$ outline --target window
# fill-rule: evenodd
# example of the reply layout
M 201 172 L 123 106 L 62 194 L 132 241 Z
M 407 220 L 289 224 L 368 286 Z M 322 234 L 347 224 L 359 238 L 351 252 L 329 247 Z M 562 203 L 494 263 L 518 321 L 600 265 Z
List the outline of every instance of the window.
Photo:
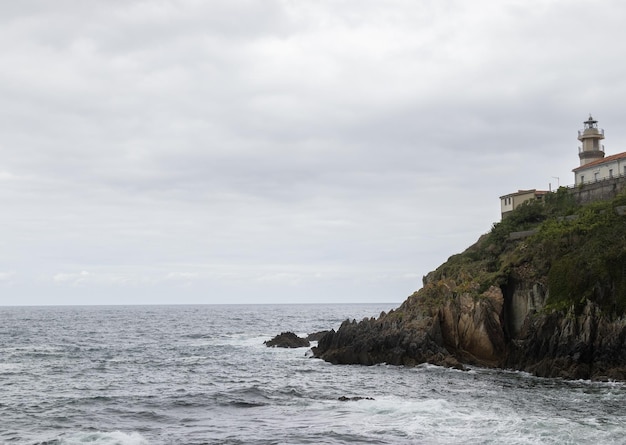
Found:
M 600 173 L 596 172 L 594 174 L 594 181 L 597 182 L 599 178 L 599 174 Z
M 581 175 L 580 178 L 580 183 L 584 183 L 584 175 Z M 626 167 L 625 169 L 625 174 L 626 172 Z
M 613 169 L 609 169 L 609 178 L 613 178 Z

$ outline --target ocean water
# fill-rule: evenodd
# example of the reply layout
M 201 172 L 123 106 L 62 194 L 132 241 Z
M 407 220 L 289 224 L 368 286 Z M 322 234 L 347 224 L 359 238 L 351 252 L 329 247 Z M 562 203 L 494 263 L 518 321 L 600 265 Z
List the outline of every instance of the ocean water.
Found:
M 310 357 L 308 349 L 266 348 L 262 342 L 287 329 L 302 334 L 339 326 L 344 319 L 374 316 L 396 305 L 367 305 L 125 306 L 109 307 L 0 307 L 0 443 L 73 445 L 212 444 L 593 444 L 626 443 L 626 388 L 624 384 L 542 379 L 521 373 L 476 368 L 466 372 L 431 366 L 411 368 L 387 366 L 335 366 Z M 341 396 L 373 398 L 369 400 L 339 401 Z

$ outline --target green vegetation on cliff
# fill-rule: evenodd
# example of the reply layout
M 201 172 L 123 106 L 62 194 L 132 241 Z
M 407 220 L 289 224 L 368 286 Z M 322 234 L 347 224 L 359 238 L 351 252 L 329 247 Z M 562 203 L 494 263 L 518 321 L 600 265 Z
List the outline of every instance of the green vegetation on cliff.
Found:
M 514 281 L 530 281 L 538 283 L 547 290 L 546 312 L 571 308 L 582 309 L 588 300 L 594 302 L 607 314 L 622 316 L 626 311 L 626 215 L 622 215 L 622 206 L 626 206 L 626 194 L 622 193 L 610 201 L 597 202 L 583 206 L 577 205 L 566 189 L 562 188 L 556 192 L 548 194 L 543 202 L 537 201 L 528 202 L 518 208 L 502 221 L 494 224 L 491 231 L 462 253 L 449 258 L 447 262 L 425 277 L 422 295 L 427 296 L 429 288 L 434 288 L 446 282 L 453 283 L 456 293 L 469 292 L 478 297 L 492 285 L 504 289 Z
M 581 206 L 576 204 L 566 188 L 545 196 L 543 202 L 530 202 L 519 207 L 464 252 L 453 256 L 424 278 L 424 286 L 412 295 L 397 309 L 374 319 L 344 322 L 336 333 L 333 329 L 320 339 L 314 355 L 332 363 L 361 364 L 389 363 L 410 366 L 425 363 L 461 368 L 465 365 L 493 366 L 527 371 L 540 376 L 579 379 L 626 380 L 626 192 L 612 200 Z

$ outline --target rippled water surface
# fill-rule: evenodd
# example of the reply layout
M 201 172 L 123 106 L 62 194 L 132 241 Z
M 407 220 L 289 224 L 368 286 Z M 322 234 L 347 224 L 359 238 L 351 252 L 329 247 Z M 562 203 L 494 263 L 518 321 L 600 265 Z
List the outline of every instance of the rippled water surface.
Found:
M 417 444 L 507 443 L 511 444 L 626 443 L 626 426 L 623 407 L 626 400 L 626 389 L 622 383 L 570 382 L 536 378 L 520 373 L 478 369 L 465 372 L 429 366 L 410 368 L 386 366 L 335 366 L 311 358 L 307 348 L 286 350 L 265 347 L 262 342 L 287 329 L 302 334 L 338 326 L 343 319 L 375 316 L 395 305 L 140 306 L 124 307 L 0 307 L 0 443 L 51 444 L 342 444 L 346 443 Z M 338 401 L 340 396 L 372 398 L 374 400 Z

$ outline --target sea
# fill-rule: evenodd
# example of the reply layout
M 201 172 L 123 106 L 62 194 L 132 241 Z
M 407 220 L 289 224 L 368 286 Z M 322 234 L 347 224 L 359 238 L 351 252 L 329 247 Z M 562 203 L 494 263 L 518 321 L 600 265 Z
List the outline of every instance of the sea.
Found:
M 286 349 L 266 347 L 263 342 L 286 330 L 302 335 L 339 326 L 343 320 L 376 316 L 397 304 L 221 305 L 0 307 L 0 443 L 54 445 L 241 444 L 626 444 L 626 386 L 620 382 L 569 381 L 539 378 L 519 372 L 478 368 L 462 371 L 427 365 L 414 367 L 333 365 L 312 357 L 310 348 Z

